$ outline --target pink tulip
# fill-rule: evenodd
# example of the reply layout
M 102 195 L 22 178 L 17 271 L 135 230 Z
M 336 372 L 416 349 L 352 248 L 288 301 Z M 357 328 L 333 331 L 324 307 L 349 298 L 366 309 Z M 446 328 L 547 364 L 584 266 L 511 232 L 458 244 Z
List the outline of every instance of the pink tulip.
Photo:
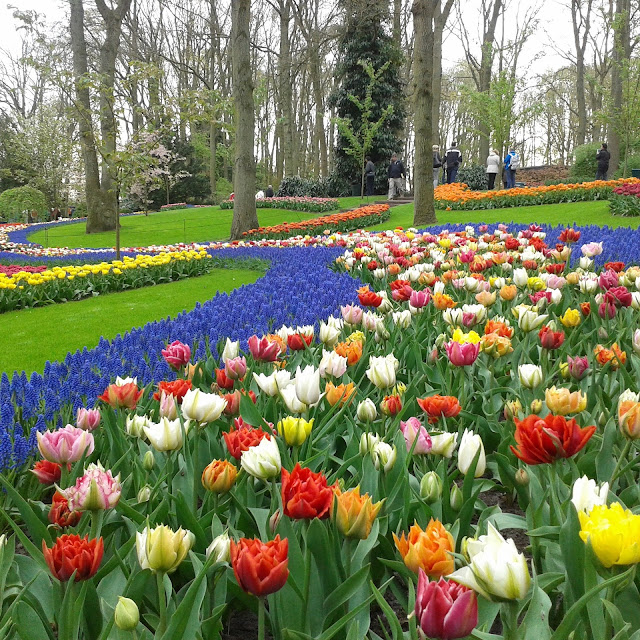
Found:
M 601 289 L 607 290 L 613 287 L 617 287 L 619 284 L 619 278 L 617 273 L 610 269 L 601 273 L 598 279 L 598 283 Z
M 429 304 L 431 297 L 431 293 L 429 289 L 424 290 L 414 291 L 412 292 L 409 300 L 410 306 L 419 310 Z
M 467 312 L 463 312 L 462 319 L 462 323 L 466 328 L 470 328 L 474 326 L 477 322 L 477 318 L 475 313 Z
M 78 408 L 76 419 L 76 425 L 77 427 L 86 431 L 93 431 L 99 425 L 101 417 L 99 409 L 94 409 Z
M 165 360 L 174 370 L 178 370 L 182 367 L 189 363 L 191 356 L 191 350 L 189 346 L 176 340 L 170 344 L 167 348 L 160 352 Z
M 255 334 L 248 339 L 249 350 L 253 358 L 257 361 L 268 362 L 275 362 L 280 352 L 280 348 L 277 342 L 271 342 L 265 337 L 259 339 Z
M 594 242 L 589 243 L 585 244 L 581 247 L 582 255 L 591 258 L 602 253 L 603 249 L 602 242 L 598 243 Z
M 247 367 L 245 356 L 238 356 L 238 357 L 227 359 L 225 362 L 225 372 L 228 378 L 232 380 L 242 379 L 246 373 Z
M 80 428 L 73 427 L 72 425 L 66 425 L 65 427 L 52 432 L 48 431 L 41 433 L 37 432 L 38 447 L 41 454 L 47 461 L 63 464 L 80 460 L 84 454 L 89 455 L 94 451 L 94 439 L 92 434 Z
M 602 302 L 598 308 L 598 315 L 603 319 L 611 319 L 615 317 L 616 313 L 616 307 L 614 303 L 610 302 Z
M 442 578 L 438 581 L 430 582 L 424 571 L 420 567 L 415 607 L 416 619 L 421 630 L 427 636 L 435 640 L 452 640 L 466 637 L 475 628 L 478 622 L 478 609 L 476 592 L 464 586 Z
M 362 317 L 363 312 L 362 308 L 354 305 L 349 305 L 345 306 L 341 306 L 341 313 L 343 318 L 345 322 L 349 324 L 354 325 L 360 324 Z
M 567 356 L 568 371 L 571 377 L 577 380 L 580 380 L 585 377 L 586 374 L 589 369 L 589 365 L 587 357 L 575 357 Z
M 176 399 L 172 394 L 168 394 L 163 390 L 161 393 L 159 412 L 160 416 L 168 418 L 170 420 L 174 420 L 177 418 L 177 414 Z
M 405 421 L 400 421 L 400 428 L 405 440 L 408 453 L 411 449 L 417 437 L 417 441 L 413 450 L 413 454 L 425 454 L 430 452 L 432 448 L 432 442 L 431 437 L 417 417 L 412 417 Z
M 61 492 L 68 501 L 70 511 L 96 510 L 104 510 L 112 508 L 118 503 L 121 494 L 120 475 L 114 478 L 110 470 L 105 471 L 103 467 L 99 464 L 91 464 L 86 468 L 83 476 L 77 479 L 75 485 Z
M 478 342 L 477 344 L 467 343 L 461 344 L 455 341 L 451 341 L 445 344 L 446 353 L 451 363 L 455 366 L 468 366 L 473 364 L 477 358 L 479 353 L 480 345 Z

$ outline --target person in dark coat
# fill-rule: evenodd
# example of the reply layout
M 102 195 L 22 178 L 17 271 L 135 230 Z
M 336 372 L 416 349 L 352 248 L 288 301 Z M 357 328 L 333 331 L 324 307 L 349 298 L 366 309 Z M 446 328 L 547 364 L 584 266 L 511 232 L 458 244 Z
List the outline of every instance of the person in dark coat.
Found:
M 453 140 L 451 147 L 446 151 L 445 158 L 446 180 L 448 184 L 455 183 L 459 168 L 462 163 L 462 155 L 460 151 L 457 147 L 457 142 Z
M 268 185 L 268 186 L 265 192 L 265 198 L 273 198 L 274 196 L 274 191 L 272 185 Z
M 596 180 L 607 180 L 607 175 L 609 168 L 610 154 L 607 143 L 602 143 L 601 149 L 597 153 L 596 157 L 597 163 L 597 167 Z
M 388 176 L 389 188 L 388 199 L 393 200 L 397 194 L 401 197 L 404 195 L 404 181 L 406 174 L 404 166 L 401 160 L 397 158 L 397 154 L 393 153 L 391 158 L 391 162 L 388 169 Z
M 375 165 L 368 155 L 366 158 L 365 172 L 366 184 L 366 196 L 374 196 L 375 169 Z

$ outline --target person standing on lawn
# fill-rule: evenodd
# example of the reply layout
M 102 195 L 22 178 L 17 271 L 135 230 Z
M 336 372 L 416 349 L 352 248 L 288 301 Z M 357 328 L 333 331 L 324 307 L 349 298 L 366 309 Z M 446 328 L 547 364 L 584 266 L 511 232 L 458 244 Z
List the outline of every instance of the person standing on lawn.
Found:
M 448 185 L 455 182 L 459 168 L 462 162 L 462 155 L 460 151 L 457 147 L 457 141 L 453 141 L 451 147 L 446 152 L 445 156 L 446 180 Z
M 596 157 L 597 163 L 597 167 L 596 180 L 607 180 L 607 175 L 609 168 L 610 154 L 607 143 L 602 143 L 601 149 L 597 153 Z
M 375 167 L 375 165 L 368 155 L 366 158 L 365 172 L 366 182 L 366 196 L 374 196 Z
M 497 150 L 493 149 L 487 158 L 486 163 L 486 172 L 488 180 L 488 190 L 493 190 L 494 188 L 496 177 L 500 171 L 501 161 L 499 156 Z
M 520 158 L 514 147 L 512 146 L 509 151 L 509 152 L 505 158 L 504 164 L 506 172 L 507 182 L 507 188 L 514 188 L 515 184 L 516 172 L 519 167 L 520 163 Z
M 274 196 L 274 191 L 272 185 L 268 185 L 267 189 L 265 193 L 265 198 L 273 198 Z
M 392 153 L 391 162 L 388 171 L 388 176 L 389 188 L 388 199 L 393 200 L 398 193 L 401 198 L 404 194 L 404 180 L 406 176 L 404 165 L 398 157 L 396 153 Z
M 433 181 L 434 189 L 438 186 L 439 182 L 439 177 L 440 169 L 442 166 L 442 160 L 439 153 L 439 145 L 432 145 L 433 157 Z

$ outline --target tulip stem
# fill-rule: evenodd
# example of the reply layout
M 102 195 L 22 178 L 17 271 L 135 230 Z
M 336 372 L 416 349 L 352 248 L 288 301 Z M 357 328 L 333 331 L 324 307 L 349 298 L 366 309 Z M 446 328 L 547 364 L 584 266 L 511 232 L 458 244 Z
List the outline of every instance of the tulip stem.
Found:
M 620 471 L 623 463 L 626 459 L 632 444 L 631 440 L 628 439 L 625 444 L 619 457 L 616 465 L 609 481 L 609 486 L 613 491 L 613 484 L 620 474 Z
M 100 509 L 96 510 L 91 510 L 91 520 L 90 539 L 96 539 L 100 536 L 101 530 L 102 525 L 104 517 L 104 509 Z
M 199 428 L 195 428 L 195 438 L 192 463 L 193 461 L 193 510 L 194 516 L 197 516 L 198 500 L 198 491 L 199 483 L 201 483 L 201 475 L 198 475 L 198 461 L 199 447 L 200 435 Z
M 265 640 L 265 602 L 263 597 L 258 598 L 258 640 Z
M 503 627 L 503 640 L 518 640 L 518 615 L 519 605 L 518 601 L 515 600 L 504 603 L 501 609 L 501 619 Z
M 166 628 L 166 600 L 164 586 L 164 572 L 158 571 L 156 574 L 158 592 L 159 614 L 159 622 L 157 632 L 161 635 L 163 634 Z

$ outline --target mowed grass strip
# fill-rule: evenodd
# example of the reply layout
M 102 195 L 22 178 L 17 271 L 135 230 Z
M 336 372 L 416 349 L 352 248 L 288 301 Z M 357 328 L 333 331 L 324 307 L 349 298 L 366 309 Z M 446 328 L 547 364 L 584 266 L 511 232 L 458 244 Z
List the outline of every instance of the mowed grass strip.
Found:
M 176 316 L 183 311 L 191 311 L 198 302 L 204 302 L 210 299 L 218 292 L 229 292 L 242 285 L 252 283 L 263 275 L 263 271 L 243 269 L 216 269 L 205 275 L 175 282 L 147 287 L 135 290 L 99 296 L 80 301 L 10 312 L 0 315 L 0 333 L 3 337 L 3 347 L 0 351 L 0 372 L 24 371 L 29 375 L 34 371 L 42 374 L 46 360 L 53 361 L 63 360 L 69 352 L 97 346 L 101 337 L 109 339 L 152 321 Z
M 640 224 L 640 217 L 624 217 L 610 215 L 608 201 L 596 201 L 520 207 L 473 211 L 436 211 L 437 224 L 478 223 L 494 224 L 499 223 L 509 224 L 511 222 L 523 224 L 531 223 L 557 225 L 589 225 L 637 228 Z M 387 230 L 400 226 L 406 229 L 413 226 L 414 204 L 406 204 L 392 208 L 390 219 L 384 223 L 368 227 L 369 230 Z
M 222 210 L 218 207 L 208 207 L 176 210 L 121 217 L 120 243 L 122 247 L 139 247 L 180 243 L 205 242 L 229 239 L 233 210 Z M 112 248 L 115 244 L 115 231 L 86 235 L 86 222 L 81 221 L 73 224 L 52 225 L 29 236 L 29 241 L 48 247 L 91 248 Z M 318 213 L 299 212 L 277 209 L 257 209 L 260 226 L 270 226 L 288 222 L 296 222 L 338 212 Z

